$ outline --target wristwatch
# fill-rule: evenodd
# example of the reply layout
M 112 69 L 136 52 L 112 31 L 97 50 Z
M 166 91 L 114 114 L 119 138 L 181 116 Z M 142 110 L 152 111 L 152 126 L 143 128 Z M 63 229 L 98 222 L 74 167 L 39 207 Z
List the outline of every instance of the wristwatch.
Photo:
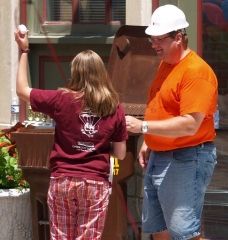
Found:
M 146 121 L 142 121 L 141 130 L 142 133 L 147 133 L 149 129 L 148 122 Z

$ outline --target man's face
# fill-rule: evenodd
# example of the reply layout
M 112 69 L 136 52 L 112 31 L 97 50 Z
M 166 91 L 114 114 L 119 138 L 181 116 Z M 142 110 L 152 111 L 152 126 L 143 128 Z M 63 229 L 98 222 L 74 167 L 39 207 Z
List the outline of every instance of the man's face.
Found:
M 151 42 L 152 47 L 156 52 L 159 58 L 168 63 L 169 63 L 171 58 L 175 56 L 176 37 L 172 37 L 168 34 L 164 34 L 166 35 L 156 36 L 152 36 L 149 38 L 150 44 Z

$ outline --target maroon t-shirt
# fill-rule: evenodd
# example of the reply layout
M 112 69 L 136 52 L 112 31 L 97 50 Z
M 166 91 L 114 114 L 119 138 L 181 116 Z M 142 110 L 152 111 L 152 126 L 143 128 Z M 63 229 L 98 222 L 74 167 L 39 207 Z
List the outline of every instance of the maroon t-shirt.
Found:
M 118 106 L 115 113 L 109 116 L 102 118 L 98 117 L 90 111 L 81 111 L 81 101 L 75 98 L 72 93 L 61 90 L 46 90 L 34 89 L 31 91 L 30 100 L 31 106 L 34 111 L 38 111 L 48 115 L 55 120 L 55 141 L 50 156 L 50 168 L 52 176 L 76 176 L 99 180 L 108 179 L 109 172 L 110 142 L 120 142 L 127 139 L 127 135 L 124 110 L 121 105 Z

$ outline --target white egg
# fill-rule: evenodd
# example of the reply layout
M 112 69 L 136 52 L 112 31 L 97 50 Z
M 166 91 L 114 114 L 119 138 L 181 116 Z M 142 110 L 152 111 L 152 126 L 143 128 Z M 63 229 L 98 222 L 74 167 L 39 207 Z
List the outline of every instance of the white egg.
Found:
M 18 29 L 21 34 L 26 34 L 27 32 L 28 31 L 26 26 L 22 24 L 18 26 Z

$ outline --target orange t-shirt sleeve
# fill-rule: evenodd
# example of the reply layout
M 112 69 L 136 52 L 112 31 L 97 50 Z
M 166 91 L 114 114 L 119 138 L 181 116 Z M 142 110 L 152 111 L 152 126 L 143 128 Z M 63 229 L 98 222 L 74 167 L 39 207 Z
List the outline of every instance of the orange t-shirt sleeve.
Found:
M 213 106 L 214 106 L 213 102 L 214 102 L 217 95 L 216 93 L 217 89 L 216 82 L 214 82 L 214 78 L 208 79 L 208 76 L 203 77 L 202 75 L 199 79 L 199 75 L 194 77 L 194 73 L 193 75 L 192 72 L 190 77 L 186 77 L 186 81 L 184 78 L 183 80 L 181 84 L 182 84 L 180 92 L 180 115 L 188 114 L 190 113 L 197 112 L 201 112 L 207 114 L 213 114 L 214 110 L 215 110 Z

